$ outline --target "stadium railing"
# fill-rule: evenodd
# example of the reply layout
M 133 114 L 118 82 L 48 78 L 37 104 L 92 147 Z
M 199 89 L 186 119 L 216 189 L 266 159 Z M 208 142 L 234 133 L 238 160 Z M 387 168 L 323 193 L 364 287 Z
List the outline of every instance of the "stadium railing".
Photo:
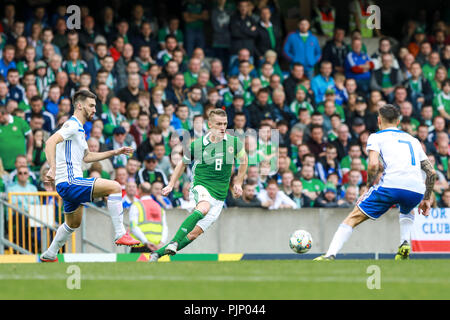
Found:
M 6 197 L 0 198 L 0 255 L 4 250 L 4 246 L 9 248 L 3 253 L 10 254 L 18 253 L 27 254 L 39 254 L 49 246 L 56 233 L 58 226 L 63 223 L 64 216 L 62 210 L 62 198 L 55 192 L 9 192 Z M 73 233 L 70 240 L 65 246 L 65 253 L 76 253 L 76 234 Z M 64 253 L 61 248 L 60 253 Z

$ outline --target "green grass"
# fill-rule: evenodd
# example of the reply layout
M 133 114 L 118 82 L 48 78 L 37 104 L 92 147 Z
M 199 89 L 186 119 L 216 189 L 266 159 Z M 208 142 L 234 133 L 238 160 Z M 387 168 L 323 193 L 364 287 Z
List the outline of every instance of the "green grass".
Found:
M 212 299 L 250 299 L 261 300 L 292 299 L 296 300 L 313 299 L 450 299 L 450 260 L 412 260 L 408 261 L 364 260 L 349 260 L 328 262 L 272 260 L 268 261 L 214 262 L 175 262 L 150 264 L 142 262 L 102 263 L 76 263 L 81 269 L 81 290 L 70 290 L 66 287 L 68 263 L 40 264 L 0 264 L 0 299 L 183 299 L 207 300 Z M 381 289 L 368 290 L 366 283 L 369 276 L 367 269 L 369 265 L 378 265 L 381 271 Z

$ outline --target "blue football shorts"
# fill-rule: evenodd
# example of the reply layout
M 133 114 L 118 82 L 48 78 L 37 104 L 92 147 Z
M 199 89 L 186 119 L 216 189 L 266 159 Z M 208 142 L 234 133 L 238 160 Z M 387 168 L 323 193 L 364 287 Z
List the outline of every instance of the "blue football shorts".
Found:
M 78 177 L 73 179 L 72 183 L 64 182 L 59 183 L 56 187 L 58 194 L 62 197 L 63 201 L 64 209 L 64 213 L 69 214 L 73 212 L 83 203 L 92 202 L 93 200 L 93 193 L 94 185 L 96 178 L 82 178 Z
M 361 200 L 357 205 L 359 209 L 371 219 L 377 219 L 395 205 L 400 205 L 400 213 L 406 214 L 410 213 L 423 199 L 423 194 L 418 193 L 411 191 L 402 189 L 378 187 L 371 187 Z

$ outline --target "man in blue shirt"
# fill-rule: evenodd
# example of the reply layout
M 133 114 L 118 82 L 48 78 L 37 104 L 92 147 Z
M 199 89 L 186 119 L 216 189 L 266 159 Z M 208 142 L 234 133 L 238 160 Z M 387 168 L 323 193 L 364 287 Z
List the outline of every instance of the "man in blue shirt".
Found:
M 310 23 L 305 17 L 299 20 L 299 30 L 288 35 L 283 50 L 286 57 L 292 64 L 296 63 L 300 63 L 304 66 L 305 72 L 309 79 L 312 79 L 314 74 L 314 68 L 321 56 L 321 50 L 318 39 L 309 31 Z
M 9 69 L 16 69 L 16 63 L 12 60 L 14 60 L 15 52 L 15 48 L 13 45 L 7 44 L 3 49 L 3 55 L 1 60 L 0 58 L 0 75 L 2 75 L 5 79 L 7 78 L 7 74 Z
M 331 62 L 327 61 L 322 61 L 320 67 L 320 74 L 314 77 L 311 82 L 311 87 L 314 93 L 315 97 L 316 104 L 320 103 L 320 102 L 324 101 L 324 96 L 326 91 L 330 88 L 334 88 L 335 84 L 334 80 L 331 76 L 333 70 Z
M 370 89 L 370 84 L 371 72 L 374 68 L 374 64 L 371 60 L 367 53 L 364 53 L 361 51 L 362 47 L 362 40 L 359 38 L 353 38 L 351 46 L 352 50 L 348 53 L 344 64 L 346 78 L 350 78 L 354 79 L 357 83 L 358 87 L 362 92 L 367 93 Z
M 24 100 L 25 96 L 25 90 L 22 86 L 19 81 L 19 73 L 16 69 L 12 68 L 8 70 L 7 75 L 8 87 L 9 91 L 7 96 L 8 100 L 14 100 L 18 103 L 22 102 Z

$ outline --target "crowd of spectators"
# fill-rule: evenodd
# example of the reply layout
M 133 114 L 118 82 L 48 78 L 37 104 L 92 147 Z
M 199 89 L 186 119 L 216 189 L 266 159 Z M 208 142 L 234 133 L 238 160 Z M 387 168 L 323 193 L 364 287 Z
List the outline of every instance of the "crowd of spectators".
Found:
M 323 46 L 318 43 L 325 32 L 311 31 L 311 20 L 299 18 L 296 30 L 285 31 L 277 1 L 214 1 L 186 0 L 179 15 L 162 17 L 138 2 L 129 5 L 130 17 L 122 17 L 109 6 L 98 12 L 92 12 L 88 6 L 81 6 L 81 30 L 68 30 L 66 6 L 61 4 L 52 11 L 41 5 L 33 8 L 29 16 L 18 12 L 14 3 L 1 4 L 0 40 L 0 192 L 16 191 L 55 190 L 41 181 L 47 168 L 44 149 L 46 139 L 60 128 L 72 114 L 71 96 L 76 90 L 87 89 L 98 95 L 95 120 L 84 124 L 89 151 L 95 152 L 130 146 L 137 150 L 132 157 L 122 155 L 83 166 L 85 177 L 99 177 L 117 180 L 123 187 L 124 207 L 129 207 L 138 195 L 137 186 L 144 181 L 151 183 L 151 196 L 164 208 L 182 207 L 189 210 L 195 205 L 189 195 L 192 171 L 188 168 L 169 197 L 164 197 L 161 192 L 182 156 L 182 142 L 199 137 L 206 134 L 208 113 L 212 108 L 223 108 L 227 113 L 230 133 L 242 136 L 250 162 L 241 199 L 226 198 L 226 206 L 261 207 L 270 209 L 316 207 L 351 207 L 366 190 L 367 170 L 366 144 L 369 135 L 377 130 L 377 108 L 386 103 L 397 105 L 401 113 L 400 129 L 418 137 L 439 175 L 435 188 L 435 205 L 450 207 L 449 129 L 450 115 L 450 42 L 449 25 L 439 20 L 425 26 L 423 21 L 408 21 L 404 39 L 393 39 L 378 32 L 378 50 L 367 53 L 365 33 L 336 25 Z M 206 24 L 213 29 L 210 41 L 205 35 Z M 257 135 L 244 136 L 248 129 L 256 129 Z M 272 142 L 275 129 L 280 143 Z

